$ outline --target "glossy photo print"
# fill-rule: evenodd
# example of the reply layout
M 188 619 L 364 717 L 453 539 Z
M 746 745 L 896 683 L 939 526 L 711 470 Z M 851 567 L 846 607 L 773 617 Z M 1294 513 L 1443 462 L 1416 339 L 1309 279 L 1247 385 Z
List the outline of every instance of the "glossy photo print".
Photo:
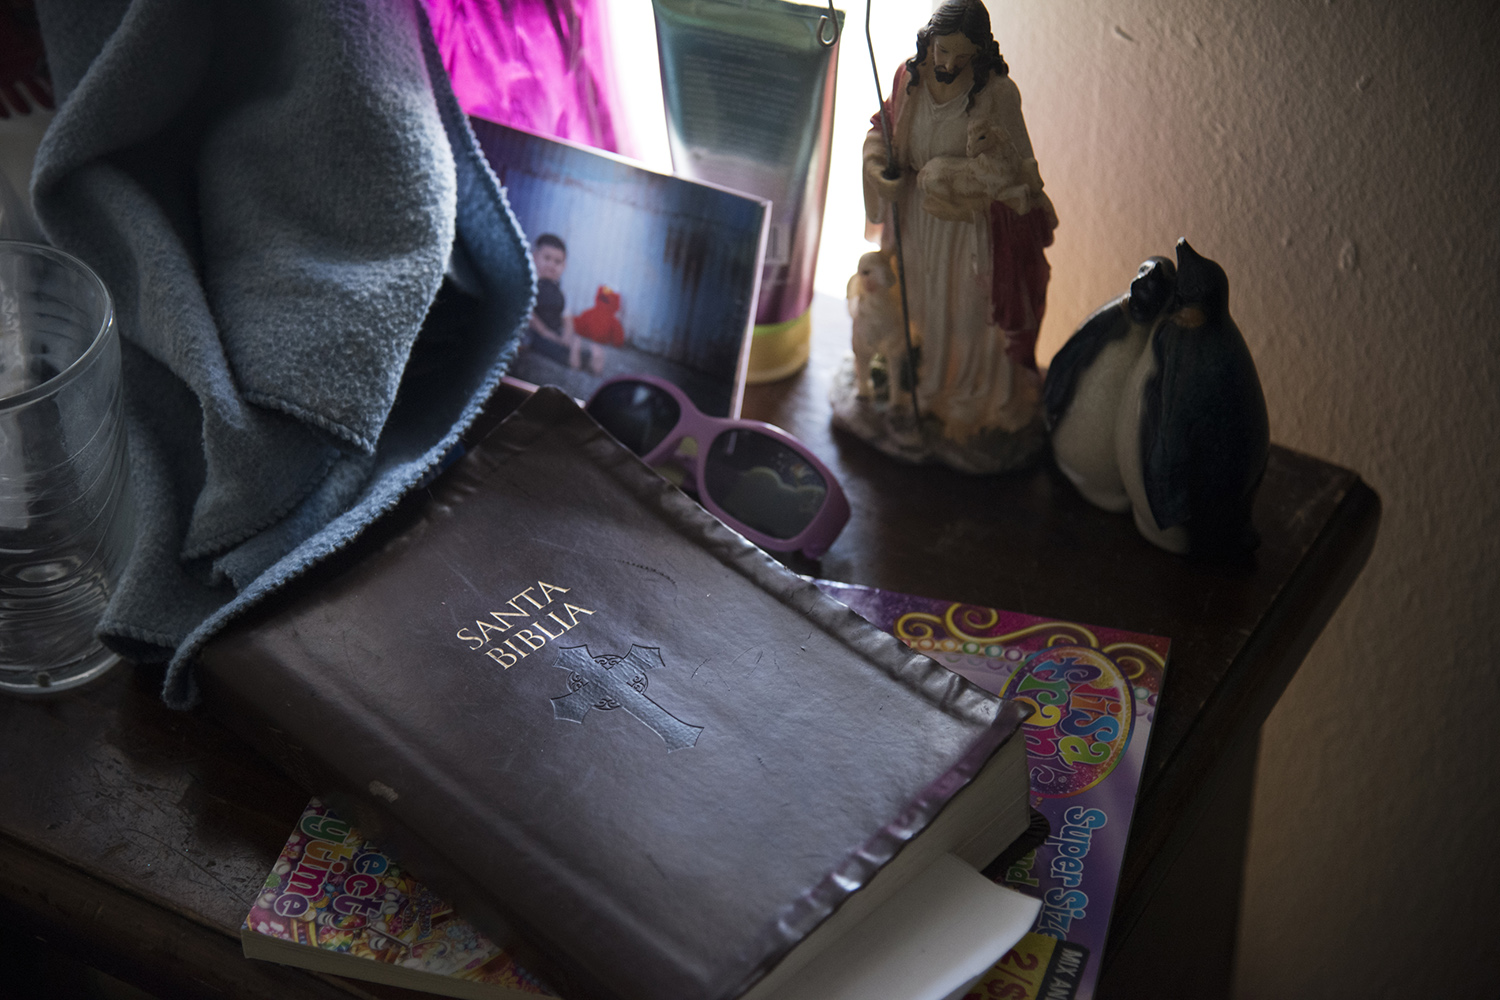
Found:
M 626 159 L 474 118 L 472 122 L 481 146 L 504 187 L 529 244 L 538 277 L 537 299 L 510 375 L 529 383 L 555 385 L 584 400 L 606 379 L 625 374 L 650 374 L 677 384 L 705 414 L 738 416 L 762 261 L 769 206 L 764 200 L 649 170 Z

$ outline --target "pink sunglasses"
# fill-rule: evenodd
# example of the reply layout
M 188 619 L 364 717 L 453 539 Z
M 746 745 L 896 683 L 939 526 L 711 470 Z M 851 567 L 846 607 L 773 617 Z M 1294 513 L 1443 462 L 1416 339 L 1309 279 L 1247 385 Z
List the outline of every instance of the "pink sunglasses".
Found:
M 637 375 L 613 378 L 600 385 L 586 405 L 587 412 L 624 445 L 654 467 L 677 465 L 689 478 L 684 484 L 710 512 L 763 548 L 775 551 L 800 551 L 812 559 L 824 554 L 850 518 L 849 503 L 831 471 L 799 441 L 775 426 L 757 421 L 711 417 L 701 412 L 676 385 L 656 377 Z

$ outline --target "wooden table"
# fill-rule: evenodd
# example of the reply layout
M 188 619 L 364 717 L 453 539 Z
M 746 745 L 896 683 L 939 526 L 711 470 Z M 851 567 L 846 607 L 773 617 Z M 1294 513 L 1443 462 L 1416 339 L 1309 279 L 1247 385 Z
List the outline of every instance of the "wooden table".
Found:
M 850 524 L 819 565 L 792 560 L 792 568 L 827 578 L 1170 636 L 1173 644 L 1106 953 L 1101 996 L 1131 996 L 1147 981 L 1156 997 L 1225 995 L 1229 979 L 1259 727 L 1362 567 L 1374 543 L 1380 500 L 1353 472 L 1274 447 L 1254 515 L 1264 542 L 1251 560 L 1236 566 L 1201 565 L 1160 552 L 1138 537 L 1128 517 L 1105 514 L 1086 504 L 1049 464 L 1005 476 L 971 477 L 941 468 L 900 466 L 828 425 L 827 387 L 848 339 L 841 301 L 818 297 L 813 364 L 796 378 L 748 390 L 744 414 L 784 425 L 812 447 L 840 476 L 854 511 Z M 237 930 L 308 796 L 208 717 L 170 711 L 159 702 L 160 669 L 118 670 L 100 686 L 54 701 L 0 700 L 0 922 L 163 997 L 323 998 L 414 994 L 242 959 Z

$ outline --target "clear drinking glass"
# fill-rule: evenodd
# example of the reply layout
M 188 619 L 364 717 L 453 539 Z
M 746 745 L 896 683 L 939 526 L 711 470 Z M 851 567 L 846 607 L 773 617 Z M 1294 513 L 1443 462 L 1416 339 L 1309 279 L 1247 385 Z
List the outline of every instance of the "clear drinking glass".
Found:
M 0 241 L 0 692 L 43 695 L 76 687 L 106 672 L 118 659 L 95 638 L 95 628 L 118 579 L 133 539 L 122 409 L 119 342 L 110 295 L 101 281 L 84 263 L 54 248 L 14 241 Z

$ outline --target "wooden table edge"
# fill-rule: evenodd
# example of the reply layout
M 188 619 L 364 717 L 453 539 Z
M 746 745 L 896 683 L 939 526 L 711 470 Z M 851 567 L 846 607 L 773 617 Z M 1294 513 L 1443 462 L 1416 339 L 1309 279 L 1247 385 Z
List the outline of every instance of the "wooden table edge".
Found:
M 1150 788 L 1143 788 L 1137 804 L 1137 818 L 1143 811 L 1175 813 L 1175 822 L 1134 822 L 1120 877 L 1103 968 L 1126 939 L 1192 835 L 1240 744 L 1258 738 L 1261 727 L 1366 564 L 1376 541 L 1381 514 L 1380 496 L 1352 472 L 1350 483 L 1335 512 L 1235 658 L 1234 665 Z M 1210 761 L 1207 775 L 1195 784 L 1189 772 L 1203 768 L 1203 761 Z M 1251 664 L 1263 673 L 1252 677 Z

